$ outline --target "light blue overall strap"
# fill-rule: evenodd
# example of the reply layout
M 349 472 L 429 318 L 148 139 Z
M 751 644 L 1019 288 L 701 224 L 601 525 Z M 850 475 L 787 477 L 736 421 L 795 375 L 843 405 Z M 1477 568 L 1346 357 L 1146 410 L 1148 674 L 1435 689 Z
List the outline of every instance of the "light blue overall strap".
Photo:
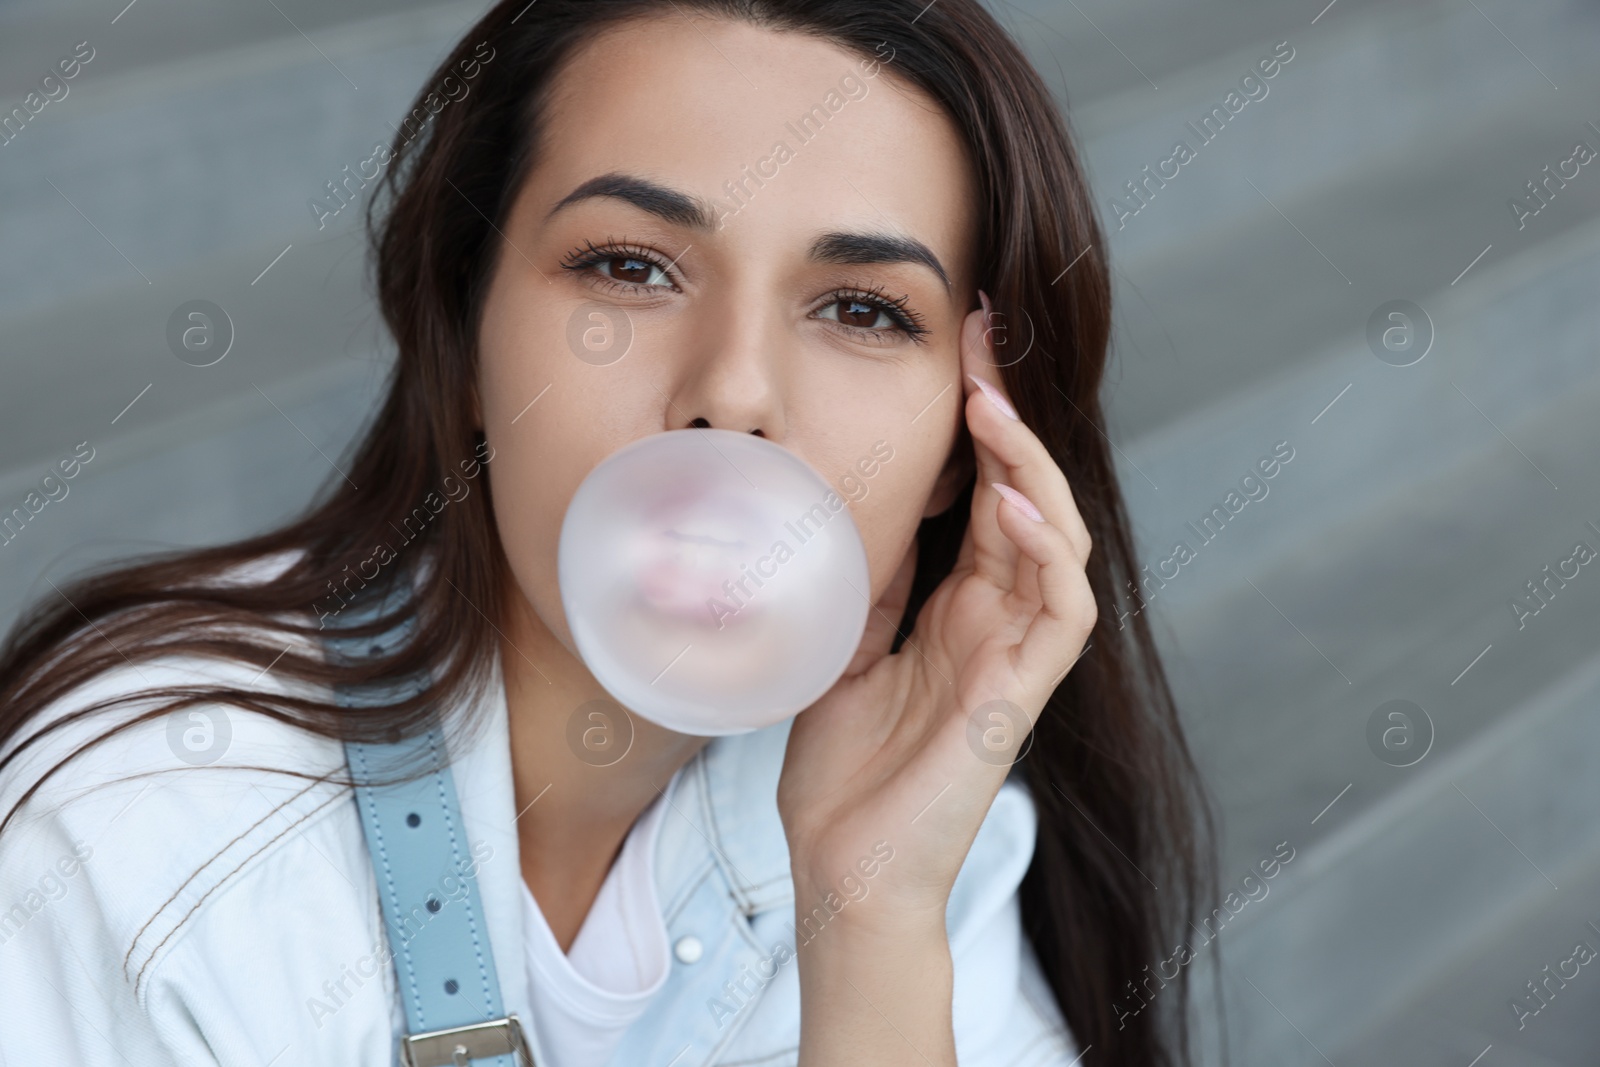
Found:
M 532 1063 L 517 1019 L 505 1013 L 476 878 L 477 865 L 466 835 L 440 724 L 436 715 L 426 732 L 391 743 L 346 742 L 345 749 L 374 873 L 408 1029 L 400 1048 L 400 1061 L 407 1067 L 527 1067 Z M 344 662 L 388 653 L 406 639 L 414 624 L 408 612 L 392 628 L 373 637 L 352 637 L 332 628 L 324 638 L 331 658 Z M 336 686 L 338 703 L 350 707 L 378 705 L 421 691 L 428 679 L 414 676 L 367 686 Z M 385 596 L 370 596 L 341 611 L 340 627 L 369 622 L 391 611 L 410 582 L 400 579 Z M 411 779 L 390 785 L 384 780 L 410 773 Z

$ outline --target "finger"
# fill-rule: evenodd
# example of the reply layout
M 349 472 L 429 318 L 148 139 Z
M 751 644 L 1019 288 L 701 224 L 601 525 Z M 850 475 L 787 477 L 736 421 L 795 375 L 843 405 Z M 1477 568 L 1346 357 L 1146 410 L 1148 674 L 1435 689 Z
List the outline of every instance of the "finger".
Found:
M 962 380 L 965 398 L 964 415 L 972 435 L 976 474 L 967 533 L 957 563 L 958 568 L 970 568 L 1002 589 L 1013 588 L 1020 555 L 1015 544 L 1001 532 L 995 518 L 1002 496 L 991 486 L 996 482 L 1009 483 L 1011 477 L 1006 465 L 985 442 L 975 428 L 979 422 L 1004 418 L 980 392 L 980 387 L 964 372 Z M 980 309 L 970 313 L 964 322 L 961 337 L 961 362 L 963 369 L 982 364 L 991 341 L 986 335 L 983 323 L 985 313 Z
M 1035 504 L 1048 521 L 1067 536 L 1079 558 L 1087 559 L 1092 550 L 1092 539 L 1063 472 L 1038 437 L 1023 424 L 1006 419 L 997 412 L 990 411 L 973 426 L 974 439 L 982 437 L 985 448 L 1005 470 L 1004 481 L 1023 493 Z
M 995 372 L 985 363 L 985 346 L 974 343 L 971 347 L 963 346 L 963 376 L 968 385 L 968 423 L 973 436 L 975 453 L 990 460 L 985 470 L 980 457 L 980 478 L 987 474 L 986 481 L 1003 481 L 1027 495 L 1051 523 L 1067 535 L 1080 556 L 1086 559 L 1092 550 L 1092 540 L 1076 504 L 1068 481 L 1049 451 L 1033 431 L 986 397 L 973 398 L 984 389 L 973 385 L 968 375 L 973 375 L 994 391 L 1009 408 L 1003 385 L 985 376 Z M 982 320 L 982 311 L 973 313 Z
M 1084 570 L 1084 561 L 1078 557 L 1068 536 L 1048 522 L 1034 519 L 1009 501 L 1001 510 L 999 521 L 1005 534 L 1016 543 L 1020 552 L 1036 565 L 1037 609 L 1012 654 L 1012 665 L 1020 681 L 1030 689 L 1047 689 L 1076 660 L 1094 627 L 1099 611 Z

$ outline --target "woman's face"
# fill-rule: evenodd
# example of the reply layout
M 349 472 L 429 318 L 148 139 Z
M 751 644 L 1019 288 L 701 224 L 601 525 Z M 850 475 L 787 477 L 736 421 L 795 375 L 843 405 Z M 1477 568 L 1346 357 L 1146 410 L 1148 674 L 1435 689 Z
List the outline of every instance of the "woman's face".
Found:
M 498 530 L 521 594 L 549 631 L 571 650 L 557 585 L 557 549 L 564 512 L 580 482 L 601 461 L 636 438 L 695 425 L 759 434 L 808 460 L 848 503 L 866 547 L 875 601 L 900 569 L 921 518 L 946 509 L 960 485 L 964 457 L 951 458 L 963 404 L 957 337 L 975 295 L 970 270 L 976 189 L 963 144 L 941 108 L 897 78 L 889 48 L 873 61 L 806 37 L 717 20 L 671 16 L 615 27 L 586 44 L 565 66 L 554 84 L 536 163 L 505 224 L 480 326 L 480 398 Z

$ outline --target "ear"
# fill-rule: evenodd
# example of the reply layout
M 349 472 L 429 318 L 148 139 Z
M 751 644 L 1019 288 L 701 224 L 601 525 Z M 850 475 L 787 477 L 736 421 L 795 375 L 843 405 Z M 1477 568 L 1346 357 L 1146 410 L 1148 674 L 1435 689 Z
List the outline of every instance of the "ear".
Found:
M 932 489 L 922 517 L 927 518 L 941 514 L 951 507 L 965 486 L 975 477 L 976 469 L 975 457 L 970 432 L 963 421 L 961 429 L 952 445 L 950 454 Z

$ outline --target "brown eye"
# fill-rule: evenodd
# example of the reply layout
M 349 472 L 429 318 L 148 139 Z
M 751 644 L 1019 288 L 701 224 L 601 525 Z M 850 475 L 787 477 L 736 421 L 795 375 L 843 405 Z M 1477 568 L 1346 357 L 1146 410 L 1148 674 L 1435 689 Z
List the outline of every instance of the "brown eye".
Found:
M 842 298 L 828 306 L 836 310 L 834 316 L 824 316 L 834 318 L 843 325 L 863 329 L 878 329 L 880 316 L 884 316 L 884 311 L 879 305 L 851 298 Z
M 659 272 L 660 268 L 653 263 L 634 257 L 612 257 L 603 261 L 606 267 L 608 276 L 618 281 L 642 285 L 651 284 L 652 272 Z
M 656 254 L 624 244 L 609 244 L 600 248 L 586 241 L 586 247 L 574 249 L 562 260 L 562 268 L 589 278 L 598 277 L 610 283 L 620 291 L 639 293 L 677 289 L 669 273 L 671 262 L 656 258 Z
M 905 304 L 905 298 L 895 298 L 879 291 L 835 291 L 828 302 L 811 314 L 834 322 L 858 339 L 875 343 L 890 343 L 907 338 L 919 344 L 928 330 Z

